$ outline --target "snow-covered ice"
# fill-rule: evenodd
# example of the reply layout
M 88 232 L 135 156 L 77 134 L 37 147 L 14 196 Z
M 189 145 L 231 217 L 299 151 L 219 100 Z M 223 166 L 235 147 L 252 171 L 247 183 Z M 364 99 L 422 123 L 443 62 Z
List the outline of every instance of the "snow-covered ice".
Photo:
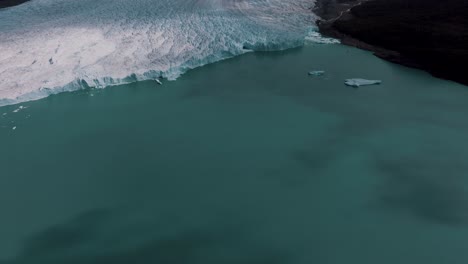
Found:
M 315 3 L 311 0 L 128 0 L 34 0 L 15 7 L 0 10 L 0 106 L 41 98 L 54 93 L 92 87 L 102 87 L 162 77 L 172 81 L 189 69 L 255 50 L 279 50 L 303 45 L 306 40 L 325 43 L 334 41 L 322 37 L 317 33 L 315 24 L 316 16 L 309 10 Z

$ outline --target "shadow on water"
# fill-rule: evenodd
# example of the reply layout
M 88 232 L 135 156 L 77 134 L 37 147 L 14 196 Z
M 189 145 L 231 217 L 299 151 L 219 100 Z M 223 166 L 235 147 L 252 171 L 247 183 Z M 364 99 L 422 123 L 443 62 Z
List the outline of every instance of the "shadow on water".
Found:
M 386 161 L 382 160 L 377 162 L 379 168 L 387 177 L 384 182 L 383 189 L 380 200 L 384 206 L 388 208 L 406 211 L 421 219 L 445 225 L 455 226 L 468 225 L 468 192 L 463 188 L 462 179 L 460 176 L 442 172 L 441 170 L 434 170 L 434 166 L 431 168 L 427 168 L 427 164 L 422 163 L 417 164 L 413 161 Z
M 210 223 L 203 227 L 188 227 L 171 229 L 169 225 L 163 224 L 156 218 L 146 222 L 134 219 L 138 217 L 127 217 L 121 212 L 97 209 L 89 211 L 81 214 L 69 221 L 46 229 L 34 235 L 24 243 L 23 249 L 15 259 L 0 263 L 4 264 L 49 263 L 71 263 L 75 264 L 122 263 L 242 263 L 259 264 L 292 263 L 287 252 L 278 249 L 266 242 L 254 243 L 255 239 L 249 233 L 237 226 L 223 227 L 215 227 L 216 223 Z
M 402 134 L 397 132 L 392 134 L 403 142 L 407 140 L 411 145 L 396 144 L 392 146 L 391 135 L 387 148 L 376 153 L 374 159 L 378 174 L 383 176 L 379 191 L 380 203 L 387 209 L 404 211 L 422 220 L 449 226 L 468 226 L 468 193 L 465 173 L 468 169 L 465 158 L 467 154 L 466 142 L 457 140 L 460 135 L 452 134 L 441 128 L 428 128 L 424 134 L 420 131 L 409 130 Z M 445 137 L 452 137 L 450 141 L 443 137 L 445 131 Z

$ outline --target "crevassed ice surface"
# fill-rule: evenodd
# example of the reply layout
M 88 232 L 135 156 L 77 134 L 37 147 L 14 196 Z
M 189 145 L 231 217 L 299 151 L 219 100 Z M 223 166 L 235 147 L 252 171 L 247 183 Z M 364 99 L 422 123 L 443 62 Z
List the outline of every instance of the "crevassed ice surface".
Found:
M 314 4 L 314 0 L 78 0 L 32 0 L 22 5 L 0 10 L 0 105 L 41 98 L 53 93 L 87 87 L 103 87 L 109 85 L 162 77 L 172 80 L 189 69 L 254 50 L 267 50 L 282 49 L 302 45 L 307 36 L 313 36 L 315 17 L 310 10 Z

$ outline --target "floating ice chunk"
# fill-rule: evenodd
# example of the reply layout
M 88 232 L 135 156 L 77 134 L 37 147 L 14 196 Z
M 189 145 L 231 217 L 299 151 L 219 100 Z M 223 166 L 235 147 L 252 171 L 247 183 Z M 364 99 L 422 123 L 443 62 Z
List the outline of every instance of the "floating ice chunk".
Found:
M 159 79 L 155 79 L 156 82 L 160 85 L 162 85 L 162 83 Z
M 353 79 L 347 79 L 345 80 L 345 84 L 349 86 L 356 87 L 364 86 L 369 85 L 375 85 L 380 84 L 383 82 L 380 80 L 370 80 L 364 79 L 357 78 Z
M 12 111 L 14 113 L 20 112 L 19 111 L 24 109 L 28 107 L 18 106 L 20 107 Z
M 12 129 L 12 130 L 16 130 L 17 127 L 15 125 Z
M 325 71 L 321 70 L 314 70 L 316 71 L 312 71 L 308 72 L 308 75 L 315 76 L 320 76 L 324 75 Z
M 3 116 L 6 116 L 7 114 L 8 113 L 3 113 Z

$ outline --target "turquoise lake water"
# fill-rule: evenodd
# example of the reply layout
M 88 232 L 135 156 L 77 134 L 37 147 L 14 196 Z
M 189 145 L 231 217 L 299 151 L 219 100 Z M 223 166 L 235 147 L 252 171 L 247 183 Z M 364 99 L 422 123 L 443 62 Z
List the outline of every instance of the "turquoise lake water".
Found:
M 59 94 L 42 100 L 0 108 L 0 209 L 0 263 L 283 263 L 334 263 L 385 264 L 396 263 L 455 264 L 468 262 L 468 87 L 431 77 L 426 73 L 385 62 L 364 51 L 339 45 L 313 45 L 281 52 L 252 53 L 190 71 L 179 79 L 159 86 L 150 81 L 114 87 Z M 343 85 L 344 79 L 354 77 L 384 80 L 382 85 L 354 89 Z M 326 70 L 325 76 L 311 77 L 306 74 L 311 70 Z

